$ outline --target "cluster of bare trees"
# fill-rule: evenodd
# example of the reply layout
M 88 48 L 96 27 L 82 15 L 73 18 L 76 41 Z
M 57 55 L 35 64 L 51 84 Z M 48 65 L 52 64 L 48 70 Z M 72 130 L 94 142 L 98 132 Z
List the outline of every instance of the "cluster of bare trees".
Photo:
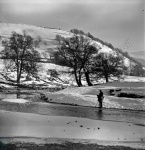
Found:
M 91 38 L 84 36 L 86 35 L 80 34 L 75 34 L 71 37 L 67 38 L 62 37 L 58 35 L 57 34 L 56 39 L 59 43 L 58 50 L 55 54 L 56 59 L 59 60 L 60 64 L 66 65 L 71 68 L 72 68 L 72 72 L 74 75 L 78 86 L 82 86 L 82 77 L 85 77 L 86 81 L 90 87 L 92 85 L 91 76 L 95 76 L 97 78 L 105 78 L 107 83 L 109 80 L 109 78 L 114 77 L 119 77 L 123 74 L 126 69 L 124 65 L 124 63 L 123 56 L 116 52 L 115 55 L 111 54 L 107 54 L 101 53 L 99 51 L 100 47 L 93 44 Z M 35 40 L 29 35 L 24 31 L 22 35 L 15 32 L 12 33 L 11 37 L 7 40 L 3 42 L 4 50 L 1 51 L 1 57 L 6 60 L 4 61 L 7 72 L 16 72 L 17 76 L 16 82 L 19 85 L 23 73 L 27 74 L 27 76 L 35 76 L 36 78 L 38 71 L 39 67 L 38 63 L 40 60 L 40 56 L 39 52 L 34 49 L 34 47 L 38 47 L 39 43 L 43 40 L 39 37 Z
M 123 56 L 116 52 L 115 55 L 111 54 L 109 54 L 99 53 L 99 47 L 97 47 L 93 44 L 91 39 L 83 35 L 73 34 L 75 35 L 69 38 L 65 38 L 57 35 L 56 38 L 59 42 L 58 51 L 56 56 L 58 57 L 56 58 L 65 61 L 65 64 L 73 69 L 73 72 L 78 86 L 82 86 L 82 76 L 84 75 L 89 86 L 93 85 L 92 84 L 90 77 L 90 76 L 95 75 L 97 79 L 98 78 L 105 78 L 107 83 L 109 80 L 109 78 L 114 77 L 119 77 L 123 74 L 126 69 L 125 65 L 124 64 L 124 60 Z

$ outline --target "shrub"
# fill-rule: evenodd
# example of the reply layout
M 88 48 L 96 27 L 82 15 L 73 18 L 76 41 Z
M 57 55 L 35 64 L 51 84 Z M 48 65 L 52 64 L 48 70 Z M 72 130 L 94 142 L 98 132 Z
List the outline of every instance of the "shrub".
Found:
M 118 94 L 118 97 L 122 97 L 133 98 L 145 98 L 145 96 L 144 95 L 140 95 L 132 93 L 126 93 L 122 92 Z

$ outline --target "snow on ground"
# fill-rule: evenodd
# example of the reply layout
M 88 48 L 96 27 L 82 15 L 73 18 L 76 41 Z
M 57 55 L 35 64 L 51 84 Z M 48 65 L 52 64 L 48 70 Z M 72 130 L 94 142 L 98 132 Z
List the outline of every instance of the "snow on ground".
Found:
M 62 138 L 71 139 L 84 139 L 102 141 L 106 141 L 114 143 L 115 142 L 117 146 L 121 141 L 121 145 L 128 143 L 127 145 L 133 147 L 143 147 L 145 143 L 143 142 L 142 142 L 145 138 L 144 130 L 144 126 L 139 126 L 132 123 L 120 122 L 107 121 L 95 120 L 84 118 L 73 117 L 57 116 L 52 116 L 33 114 L 16 112 L 12 112 L 1 110 L 0 111 L 0 117 L 2 121 L 0 123 L 0 137 L 21 137 L 50 138 L 57 138 L 64 139 Z
M 0 46 L 0 50 L 1 52 L 4 48 L 1 44 Z
M 47 28 L 39 27 L 31 25 L 21 24 L 12 24 L 4 23 L 0 23 L 0 29 L 1 27 L 0 34 L 1 35 L 2 35 L 6 37 L 9 37 L 11 35 L 12 31 L 14 31 L 18 33 L 22 34 L 23 29 L 24 30 L 33 37 L 35 37 L 39 36 L 43 38 L 54 39 L 55 37 L 55 35 L 59 34 L 65 36 L 69 36 L 71 35 L 70 32 L 65 31 L 57 29 Z
M 124 82 L 145 82 L 145 77 L 131 76 L 126 76 L 124 80 Z
M 102 45 L 101 50 L 98 51 L 101 53 L 105 53 L 114 54 L 114 51 L 110 48 L 105 45 Z
M 32 77 L 30 78 L 32 79 L 26 80 L 26 76 L 27 76 L 26 74 L 22 74 L 21 82 L 24 84 L 28 85 L 33 84 L 37 85 L 44 84 L 48 86 L 46 87 L 55 87 L 53 86 L 57 87 L 57 84 L 64 86 L 69 86 L 69 82 L 70 84 L 74 84 L 74 80 L 72 76 L 68 73 L 65 73 L 71 70 L 67 67 L 62 66 L 51 63 L 40 63 L 41 67 L 39 69 L 38 75 L 40 78 L 40 80 L 39 81 Z M 54 78 L 53 82 L 50 78 L 50 76 L 48 70 L 49 70 L 53 69 L 51 70 L 55 69 L 60 75 L 59 76 L 59 80 L 58 78 Z M 16 80 L 16 72 L 6 72 L 7 76 L 13 80 Z M 1 75 L 0 76 L 0 81 L 4 82 L 5 81 L 7 80 Z M 3 66 L 1 62 L 0 66 L 0 70 L 2 71 L 4 67 Z M 4 86 L 8 87 L 7 85 Z
M 47 95 L 49 100 L 51 99 L 53 102 L 64 103 L 74 104 L 86 106 L 97 106 L 98 108 L 99 104 L 97 98 L 97 96 L 99 93 L 100 88 L 104 93 L 103 107 L 108 108 L 130 109 L 137 110 L 145 110 L 145 99 L 143 98 L 132 98 L 118 97 L 118 95 L 120 92 L 120 91 L 116 92 L 114 96 L 110 96 L 109 92 L 111 90 L 109 89 L 114 89 L 116 91 L 118 90 L 121 89 L 121 91 L 129 92 L 140 94 L 137 92 L 140 91 L 143 95 L 145 91 L 144 88 L 144 83 L 133 83 L 135 82 L 128 83 L 124 82 L 118 83 L 120 82 L 116 82 L 114 83 L 102 84 L 102 85 L 87 87 L 77 87 L 64 89 L 64 90 L 53 93 L 49 93 L 45 95 Z
M 88 106 L 99 107 L 99 102 L 98 104 L 97 96 L 95 95 L 84 95 L 72 93 L 72 94 L 65 93 L 61 93 L 61 94 L 56 93 L 54 94 L 49 94 L 47 95 L 49 99 L 50 99 L 54 102 L 61 103 L 75 104 L 84 106 Z M 145 99 L 126 98 L 125 98 L 110 96 L 106 96 L 105 94 L 103 102 L 103 107 L 106 108 L 111 108 L 126 109 L 141 110 L 145 110 Z
M 22 99 L 2 99 L 1 101 L 14 103 L 26 103 L 30 101 L 23 99 Z
M 14 88 L 16 87 L 6 84 L 0 84 L 0 87 L 4 89 L 10 88 Z M 3 82 L 4 80 L 5 79 L 2 80 Z M 1 78 L 0 80 L 1 81 Z
M 47 69 L 54 69 L 58 71 L 69 71 L 69 68 L 67 67 L 62 66 L 51 63 L 41 63 L 42 67 L 42 69 L 41 70 L 46 72 L 47 71 L 49 70 Z
M 4 66 L 3 64 L 3 60 L 0 59 L 0 71 L 2 71 Z
M 131 63 L 129 59 L 125 57 L 124 58 L 124 64 L 126 67 L 130 67 Z
M 97 95 L 98 94 L 100 89 L 102 89 L 104 93 L 104 97 L 103 106 L 106 108 L 111 108 L 128 109 L 145 110 L 145 99 L 141 98 L 142 99 L 136 98 L 130 98 L 118 97 L 119 92 L 116 92 L 114 97 L 109 95 L 109 90 L 112 89 L 121 89 L 122 92 L 145 95 L 145 91 L 144 86 L 145 88 L 145 83 L 143 82 L 134 82 L 136 78 L 136 81 L 144 81 L 144 77 L 125 77 L 131 80 L 128 80 L 133 82 L 116 82 L 105 84 L 101 84 L 96 86 L 86 87 L 70 87 L 66 89 L 53 93 L 49 92 L 45 94 L 47 95 L 49 100 L 52 99 L 53 102 L 74 104 L 86 106 L 98 106 Z M 61 88 L 62 85 L 67 87 L 68 85 L 69 84 L 73 84 L 73 81 L 71 81 L 67 84 L 63 83 L 61 80 L 57 79 L 53 81 L 51 81 L 47 79 L 47 75 L 42 74 L 42 79 L 44 79 L 48 82 L 46 83 L 43 81 L 39 81 L 33 80 L 29 81 L 25 81 L 22 83 L 29 84 L 35 84 L 33 85 L 43 84 L 48 87 L 51 88 Z M 66 78 L 66 75 L 61 75 L 61 79 Z M 36 94 L 37 95 L 33 97 L 33 99 L 37 99 L 38 95 Z M 10 87 L 3 84 L 2 86 L 5 87 Z M 67 76 L 67 80 L 69 80 L 69 76 Z M 58 65 L 54 65 L 55 68 Z
M 39 36 L 42 40 L 37 48 L 35 48 L 40 54 L 42 58 L 46 58 L 50 59 L 50 55 L 52 52 L 52 51 L 57 49 L 58 43 L 55 39 L 57 34 L 58 35 L 65 37 L 69 37 L 73 34 L 67 31 L 64 31 L 60 29 L 52 28 L 43 27 L 39 27 L 31 25 L 21 24 L 14 24 L 4 23 L 0 23 L 0 34 L 2 37 L 2 41 L 9 38 L 11 35 L 13 31 L 18 32 L 16 33 L 22 34 L 24 30 L 28 35 L 29 35 L 33 37 L 35 39 L 33 40 L 38 39 Z M 2 46 L 1 41 L 0 44 L 0 51 L 4 49 Z

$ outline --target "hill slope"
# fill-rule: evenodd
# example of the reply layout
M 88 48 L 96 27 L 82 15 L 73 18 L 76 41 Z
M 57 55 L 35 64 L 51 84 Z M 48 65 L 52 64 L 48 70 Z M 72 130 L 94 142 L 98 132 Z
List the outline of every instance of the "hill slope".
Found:
M 51 51 L 52 51 L 58 48 L 57 47 L 58 43 L 56 39 L 55 40 L 56 35 L 59 35 L 65 37 L 71 37 L 73 34 L 71 32 L 65 31 L 59 29 L 38 27 L 30 25 L 16 24 L 12 24 L 0 23 L 0 31 L 1 41 L 10 37 L 12 32 L 14 31 L 18 33 L 22 34 L 23 30 L 25 30 L 27 34 L 28 34 L 34 38 L 35 39 L 37 39 L 39 36 L 42 40 L 39 46 L 35 48 L 43 55 L 40 56 L 44 57 L 48 57 L 49 59 Z M 93 44 L 100 47 L 100 52 L 108 53 L 112 53 L 114 51 L 111 48 L 99 41 L 96 41 L 92 40 Z M 0 49 L 4 49 L 3 48 L 0 43 Z M 44 52 L 46 52 L 45 55 L 46 56 L 44 56 Z M 129 64 L 129 61 L 128 62 Z
M 55 69 L 59 71 L 60 73 L 61 71 L 65 72 L 69 70 L 69 68 L 60 66 L 53 64 L 51 64 L 51 61 L 50 59 L 54 50 L 57 50 L 58 41 L 55 39 L 56 35 L 59 35 L 65 37 L 71 37 L 73 34 L 71 32 L 65 31 L 58 29 L 42 27 L 38 27 L 30 25 L 20 24 L 14 24 L 0 23 L 0 50 L 4 49 L 3 48 L 2 45 L 2 41 L 3 41 L 11 36 L 11 33 L 14 31 L 21 34 L 25 29 L 26 33 L 30 35 L 35 39 L 41 38 L 41 40 L 40 44 L 36 47 L 34 48 L 40 52 L 42 58 L 47 60 L 48 58 L 50 61 L 49 63 L 43 63 L 40 72 L 40 76 L 41 76 L 43 80 L 41 83 L 44 83 L 44 78 L 46 82 L 47 80 L 47 85 L 48 83 L 51 84 L 52 82 L 52 80 L 50 80 L 50 76 L 47 72 L 48 69 Z M 101 41 L 97 40 L 92 40 L 93 44 L 100 47 L 100 48 L 99 52 L 108 53 L 114 53 L 115 51 L 114 49 L 106 45 Z M 53 80 L 53 81 L 56 85 L 56 83 L 62 84 L 63 81 L 67 84 L 73 83 L 74 80 L 73 77 L 67 74 L 63 73 L 61 73 L 58 79 Z M 133 62 L 127 58 L 125 56 L 124 59 L 125 65 L 129 67 Z M 16 78 L 16 76 L 15 75 L 11 75 L 12 78 Z M 3 69 L 2 62 L 1 65 L 0 69 L 2 70 Z M 34 79 L 33 79 L 34 81 L 32 82 L 37 83 Z M 64 80 L 65 77 L 65 82 Z

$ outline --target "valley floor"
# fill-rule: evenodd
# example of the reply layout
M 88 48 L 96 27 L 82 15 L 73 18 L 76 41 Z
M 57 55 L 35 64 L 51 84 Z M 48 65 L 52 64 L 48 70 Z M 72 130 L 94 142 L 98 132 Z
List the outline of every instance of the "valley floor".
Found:
M 115 145 L 128 146 L 134 148 L 139 148 L 143 149 L 145 146 L 145 123 L 143 118 L 145 118 L 145 113 L 138 111 L 121 110 L 113 109 L 104 109 L 101 113 L 98 108 L 94 108 L 74 106 L 69 106 L 57 104 L 35 103 L 23 106 L 22 104 L 5 102 L 1 101 L 0 108 L 0 137 L 0 141 L 7 144 L 10 143 L 23 145 L 25 143 L 29 143 L 31 146 L 37 144 L 40 146 L 44 144 L 48 144 L 52 143 L 61 144 L 67 141 L 74 143 L 92 144 L 106 145 Z M 15 109 L 11 110 L 13 109 L 15 105 Z
M 145 149 L 145 102 L 145 98 L 134 98 L 118 97 L 119 92 L 123 92 L 144 95 L 144 83 L 135 82 L 135 83 L 124 82 L 124 83 L 116 82 L 89 87 L 77 87 L 69 88 L 56 92 L 43 91 L 48 99 L 47 101 L 40 99 L 40 93 L 36 93 L 31 99 L 12 99 L 10 96 L 8 100 L 3 98 L 0 101 L 0 150 L 15 150 L 15 149 L 19 150 L 26 149 L 24 150 L 41 149 L 56 149 L 60 150 L 69 149 L 81 149 L 85 150 L 89 149 L 94 150 L 98 149 L 110 150 L 115 149 L 113 150 Z M 103 110 L 99 112 L 96 94 L 97 95 L 100 89 L 104 91 Z M 110 90 L 113 91 L 113 95 L 110 95 Z

